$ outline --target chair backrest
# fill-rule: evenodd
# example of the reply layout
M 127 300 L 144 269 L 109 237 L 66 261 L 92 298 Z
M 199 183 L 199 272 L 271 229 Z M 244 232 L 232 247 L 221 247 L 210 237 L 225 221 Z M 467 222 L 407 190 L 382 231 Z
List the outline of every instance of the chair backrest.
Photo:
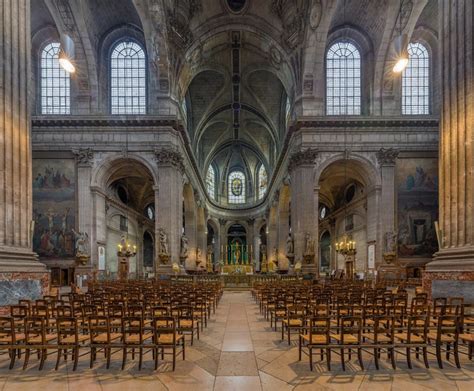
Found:
M 58 338 L 58 344 L 64 344 L 65 339 L 74 336 L 74 343 L 77 344 L 79 335 L 78 331 L 77 318 L 70 316 L 59 316 L 56 321 Z M 68 343 L 71 344 L 70 340 Z
M 130 337 L 138 336 L 139 340 L 138 341 L 140 344 L 143 343 L 144 327 L 144 320 L 142 316 L 126 316 L 122 318 L 122 330 L 124 343 L 130 342 Z M 137 342 L 134 338 L 133 342 Z
M 168 335 L 172 336 L 171 341 L 174 344 L 176 344 L 176 321 L 174 317 L 170 316 L 158 316 L 153 318 L 153 322 L 154 340 L 155 345 L 160 343 L 159 337 L 163 335 Z
M 422 343 L 427 343 L 427 338 L 429 319 L 429 314 L 416 314 L 418 315 L 410 314 L 407 319 L 407 343 L 413 342 L 413 336 L 416 335 L 417 337 L 422 339 Z
M 99 335 L 107 334 L 107 343 L 110 343 L 110 323 L 108 317 L 103 315 L 89 315 L 89 328 L 91 339 L 92 343 L 97 342 L 96 339 Z
M 30 342 L 31 338 L 41 337 L 41 344 L 46 344 L 46 335 L 47 321 L 46 317 L 42 316 L 29 316 L 25 318 L 25 328 L 26 342 Z
M 460 322 L 461 320 L 461 316 L 456 314 L 454 315 L 452 314 L 448 315 L 444 314 L 439 316 L 437 320 L 437 341 L 441 343 L 443 334 L 449 334 L 450 337 L 454 338 L 454 342 L 457 342 L 461 326 Z
M 388 338 L 390 339 L 389 343 L 393 344 L 394 340 L 394 328 L 395 320 L 393 315 L 380 315 L 374 317 L 373 336 L 374 334 L 374 343 L 387 342 L 385 339 Z M 384 337 L 384 340 L 382 342 L 380 336 Z
M 313 336 L 325 336 L 325 343 L 328 344 L 330 343 L 330 316 L 312 316 L 308 322 L 308 329 L 310 337 L 309 341 L 313 342 L 314 340 Z
M 340 334 L 340 339 L 341 343 L 347 342 L 347 335 L 355 336 L 359 344 L 361 342 L 362 328 L 362 318 L 359 316 L 346 316 L 340 318 L 339 326 Z
M 10 342 L 13 344 L 16 342 L 15 337 L 16 336 L 14 318 L 12 317 L 0 317 L 0 336 L 3 336 L 0 340 L 0 345 L 2 341 L 3 340 L 7 340 L 5 341 Z
M 23 305 L 11 305 L 10 308 L 10 316 L 14 318 L 15 319 L 20 320 L 26 318 L 29 314 L 29 308 Z

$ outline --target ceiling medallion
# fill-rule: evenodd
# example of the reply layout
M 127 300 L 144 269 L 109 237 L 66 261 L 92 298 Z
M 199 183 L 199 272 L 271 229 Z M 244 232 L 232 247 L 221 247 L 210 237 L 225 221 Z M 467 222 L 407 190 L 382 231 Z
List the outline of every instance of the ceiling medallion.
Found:
M 242 13 L 248 6 L 249 1 L 245 0 L 224 0 L 225 3 L 230 12 L 238 14 Z

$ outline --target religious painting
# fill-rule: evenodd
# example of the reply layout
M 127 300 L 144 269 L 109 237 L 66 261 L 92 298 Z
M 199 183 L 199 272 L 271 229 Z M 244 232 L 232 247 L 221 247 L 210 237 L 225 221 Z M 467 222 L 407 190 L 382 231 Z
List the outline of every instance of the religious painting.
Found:
M 75 229 L 75 163 L 73 159 L 33 159 L 33 218 L 35 222 L 33 238 L 33 249 L 41 258 L 54 259 L 66 259 L 74 257 L 74 247 L 75 238 L 73 230 Z
M 398 207 L 398 254 L 400 258 L 413 257 L 425 257 L 430 258 L 438 249 L 435 227 L 435 223 L 438 219 L 438 164 L 437 159 L 421 158 L 419 159 L 398 159 L 397 165 Z

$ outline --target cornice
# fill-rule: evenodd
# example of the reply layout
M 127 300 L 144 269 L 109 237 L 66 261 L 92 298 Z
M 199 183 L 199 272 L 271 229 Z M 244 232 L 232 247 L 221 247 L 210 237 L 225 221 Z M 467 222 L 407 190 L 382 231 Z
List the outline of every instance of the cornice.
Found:
M 298 119 L 293 126 L 294 131 L 306 128 L 331 128 L 335 127 L 348 128 L 371 128 L 375 127 L 379 128 L 410 127 L 426 127 L 430 128 L 439 126 L 439 119 L 436 117 L 415 116 L 399 117 L 344 117 L 331 117 L 326 116 L 322 117 L 307 117 Z
M 36 116 L 32 118 L 32 123 L 33 129 L 45 127 L 128 127 L 171 127 L 177 131 L 178 125 L 175 116 L 145 117 L 138 117 L 134 116 L 133 118 L 121 116 L 100 116 L 96 117 L 68 116 Z

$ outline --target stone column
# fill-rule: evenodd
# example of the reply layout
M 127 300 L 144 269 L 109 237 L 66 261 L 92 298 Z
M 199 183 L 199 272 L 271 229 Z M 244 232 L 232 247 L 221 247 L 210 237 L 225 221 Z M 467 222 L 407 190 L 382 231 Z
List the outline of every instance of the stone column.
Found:
M 440 38 L 441 92 L 442 97 L 441 108 L 439 165 L 439 228 L 440 250 L 434 257 L 434 261 L 427 264 L 423 279 L 423 285 L 427 292 L 435 294 L 440 291 L 444 296 L 459 296 L 468 291 L 474 291 L 474 206 L 474 67 L 472 54 L 474 49 L 474 5 L 471 0 L 439 1 L 440 29 Z M 447 280 L 467 280 L 471 281 L 456 282 L 456 286 Z M 473 303 L 474 299 L 472 294 L 466 300 Z
M 30 55 L 31 51 L 30 12 L 30 0 L 17 0 L 15 1 L 3 1 L 0 10 L 0 45 L 2 49 L 2 59 L 0 63 L 0 117 L 2 125 L 0 127 L 0 307 L 16 303 L 18 298 L 14 294 L 19 293 L 24 299 L 38 299 L 49 287 L 49 276 L 44 265 L 37 261 L 37 256 L 32 250 L 32 169 L 29 92 L 31 73 Z
M 90 188 L 93 162 L 95 156 L 91 148 L 85 149 L 73 150 L 73 152 L 76 156 L 77 172 L 77 203 L 78 231 L 87 233 L 89 240 L 90 259 L 89 264 L 76 266 L 76 274 L 90 274 L 93 265 L 97 265 L 98 259 L 97 243 L 93 240 L 92 223 L 93 204 L 92 199 L 92 193 Z
M 282 203 L 279 199 L 278 206 L 278 239 L 279 261 L 279 265 L 280 269 L 284 270 L 288 270 L 290 265 L 289 261 L 287 257 L 287 247 L 286 243 L 289 233 L 289 211 L 287 206 L 286 209 Z
M 381 270 L 387 272 L 397 273 L 401 271 L 400 267 L 396 264 L 396 258 L 397 248 L 396 239 L 394 242 L 394 248 L 386 248 L 385 241 L 386 235 L 391 235 L 392 237 L 397 234 L 398 230 L 395 226 L 396 199 L 395 194 L 395 169 L 396 161 L 399 152 L 391 148 L 389 149 L 382 148 L 376 154 L 377 160 L 381 170 L 381 184 L 380 209 L 380 228 L 378 236 L 379 249 L 377 253 L 382 255 L 379 268 Z M 369 228 L 369 218 L 373 219 L 373 207 L 371 211 L 367 210 L 367 228 Z M 368 209 L 370 206 L 368 196 Z M 393 257 L 386 255 L 393 254 Z
M 219 235 L 220 253 L 220 257 L 218 261 L 223 261 L 225 265 L 226 261 L 227 254 L 226 252 L 227 238 L 226 225 L 227 221 L 225 219 L 219 218 Z
M 295 262 L 301 261 L 303 264 L 303 271 L 308 272 L 316 273 L 317 269 L 316 264 L 316 254 L 310 263 L 306 264 L 303 259 L 305 251 L 305 237 L 307 233 L 311 235 L 311 238 L 314 242 L 314 252 L 316 253 L 317 247 L 317 238 L 315 238 L 314 233 L 318 229 L 317 208 L 314 204 L 315 200 L 314 187 L 314 172 L 315 160 L 318 154 L 316 150 L 312 149 L 308 149 L 296 152 L 290 157 L 288 169 L 290 173 L 291 177 L 292 213 L 292 232 L 294 241 L 295 253 Z
M 155 159 L 157 164 L 158 184 L 155 188 L 155 201 L 156 217 L 155 221 L 156 255 L 155 265 L 158 273 L 171 273 L 171 268 L 173 263 L 179 263 L 180 247 L 182 228 L 182 220 L 183 180 L 184 168 L 183 159 L 180 152 L 174 149 L 167 148 L 155 150 Z M 160 229 L 166 233 L 168 244 L 169 260 L 165 263 L 160 262 Z

